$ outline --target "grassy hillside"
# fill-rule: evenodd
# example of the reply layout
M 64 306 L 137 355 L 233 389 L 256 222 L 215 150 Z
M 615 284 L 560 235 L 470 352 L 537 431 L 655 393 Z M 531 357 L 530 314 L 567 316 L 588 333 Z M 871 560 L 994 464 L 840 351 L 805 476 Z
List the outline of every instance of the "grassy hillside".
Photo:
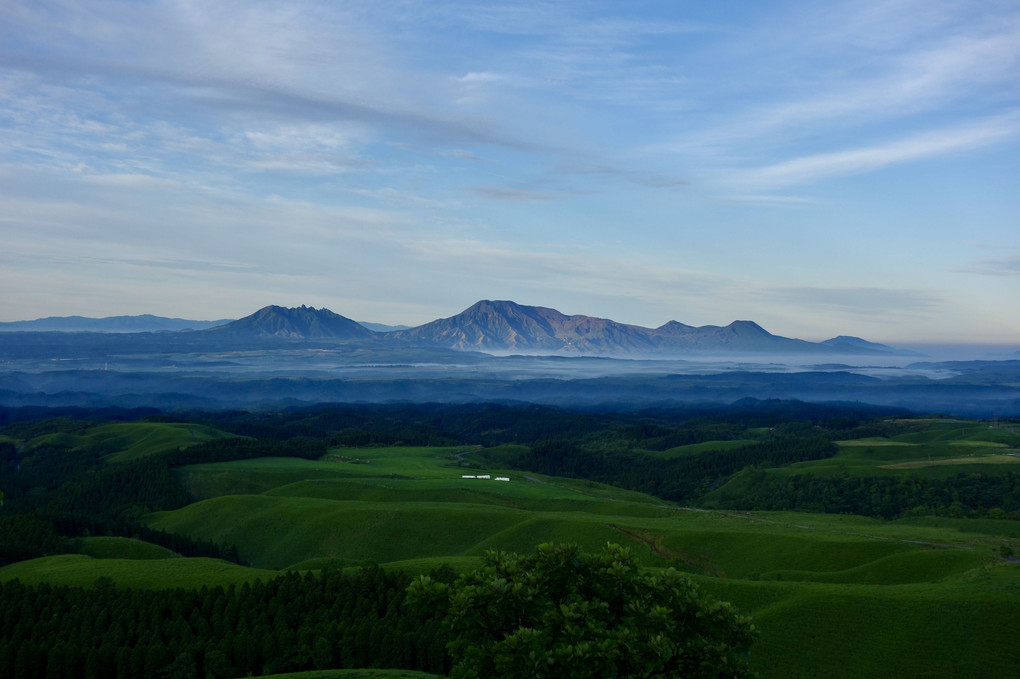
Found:
M 118 559 L 141 560 L 176 558 L 180 555 L 164 547 L 135 539 L 111 536 L 103 536 L 99 537 L 86 537 L 76 540 L 77 552 L 96 559 Z
M 923 478 L 942 478 L 963 472 L 992 473 L 999 471 L 1018 471 L 1020 462 L 1020 435 L 978 423 L 952 420 L 933 422 L 922 431 L 900 434 L 886 438 L 878 437 L 839 441 L 840 452 L 833 458 L 789 465 L 780 472 L 787 475 L 807 473 L 824 475 L 843 474 L 866 476 L 913 474 Z
M 925 516 L 1020 519 L 1020 434 L 991 424 L 954 420 L 912 420 L 904 422 L 885 421 L 875 427 L 890 430 L 888 435 L 838 440 L 835 455 L 783 465 L 749 465 L 716 483 L 697 500 L 702 507 L 809 511 L 865 514 L 890 519 Z
M 998 569 L 981 570 L 954 581 L 881 587 L 808 583 L 754 582 L 699 578 L 700 584 L 709 592 L 728 600 L 753 617 L 761 635 L 753 653 L 753 664 L 764 677 L 997 677 L 1014 675 L 1020 655 L 1014 640 L 1017 576 L 1015 568 L 1004 573 Z
M 413 672 L 409 670 L 319 670 L 311 672 L 293 672 L 286 674 L 263 674 L 263 679 L 434 679 L 439 679 L 438 675 L 421 672 Z
M 205 586 L 237 584 L 268 579 L 278 574 L 270 570 L 244 567 L 220 560 L 204 558 L 179 558 L 155 560 L 142 560 L 111 558 L 96 559 L 82 554 L 66 554 L 19 562 L 0 568 L 0 582 L 19 580 L 26 584 L 46 583 L 77 587 L 89 587 L 99 578 L 111 578 L 118 586 L 143 589 L 186 588 L 198 588 Z
M 982 520 L 970 531 L 967 520 L 935 519 L 888 522 L 860 517 L 788 513 L 705 511 L 668 507 L 656 498 L 581 481 L 456 466 L 472 457 L 449 449 L 341 450 L 322 460 L 265 459 L 188 467 L 180 470 L 194 492 L 208 497 L 183 509 L 152 516 L 152 526 L 210 540 L 232 542 L 251 563 L 270 568 L 317 568 L 332 560 L 351 565 L 366 557 L 405 571 L 421 572 L 444 562 L 465 569 L 486 549 L 528 550 L 541 541 L 573 541 L 595 550 L 608 540 L 626 544 L 650 567 L 674 563 L 692 573 L 705 589 L 752 615 L 761 633 L 752 661 L 764 677 L 861 676 L 1002 676 L 1020 659 L 1010 640 L 1013 610 L 1020 601 L 1020 570 L 997 553 L 1003 545 L 1016 547 L 1016 522 Z M 460 478 L 466 472 L 510 475 L 512 482 Z M 261 494 L 222 495 L 228 489 L 263 487 Z M 878 448 L 910 447 L 897 443 Z
M 1020 599 L 1020 565 L 1002 556 L 1020 552 L 1020 521 L 916 516 L 889 521 L 850 515 L 684 508 L 644 494 L 588 481 L 486 467 L 486 451 L 476 446 L 448 447 L 334 448 L 319 460 L 274 457 L 190 465 L 174 470 L 195 502 L 176 510 L 154 513 L 145 519 L 148 526 L 199 540 L 234 545 L 252 569 L 210 559 L 173 558 L 155 546 L 126 539 L 88 538 L 79 543 L 86 555 L 61 555 L 12 564 L 0 569 L 0 579 L 87 586 L 104 576 L 123 586 L 142 588 L 189 587 L 265 580 L 287 570 L 311 570 L 374 561 L 394 569 L 417 574 L 446 563 L 459 570 L 473 567 L 487 548 L 527 552 L 540 542 L 575 542 L 592 551 L 609 541 L 625 544 L 648 567 L 674 565 L 690 573 L 704 589 L 752 616 L 761 634 L 751 661 L 763 677 L 913 677 L 1010 676 L 1020 660 L 1012 632 Z M 747 491 L 758 474 L 780 479 L 809 473 L 821 477 L 897 477 L 914 474 L 935 480 L 971 467 L 990 475 L 1016 469 L 1018 436 L 969 421 L 913 423 L 914 432 L 840 441 L 835 457 L 739 474 L 708 496 L 718 502 Z M 63 442 L 108 446 L 132 460 L 172 444 L 222 432 L 145 425 L 54 434 Z M 750 439 L 682 445 L 655 454 L 663 458 L 680 458 L 736 449 Z M 281 675 L 297 679 L 430 676 L 363 672 Z
M 234 436 L 225 432 L 207 426 L 196 424 L 141 422 L 103 424 L 71 433 L 64 432 L 38 436 L 25 443 L 26 452 L 44 445 L 58 446 L 70 448 L 90 448 L 104 452 L 109 462 L 127 462 L 207 441 Z
M 695 455 L 708 452 L 737 449 L 747 445 L 755 443 L 755 439 L 739 439 L 735 440 L 709 441 L 700 443 L 690 444 L 670 448 L 664 451 L 647 451 L 648 454 L 654 457 L 669 458 Z

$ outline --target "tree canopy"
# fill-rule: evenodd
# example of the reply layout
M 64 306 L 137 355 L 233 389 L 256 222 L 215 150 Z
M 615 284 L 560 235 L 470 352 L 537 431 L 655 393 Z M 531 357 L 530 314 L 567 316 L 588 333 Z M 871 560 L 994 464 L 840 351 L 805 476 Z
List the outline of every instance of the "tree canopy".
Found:
M 737 616 L 729 604 L 708 599 L 689 578 L 671 568 L 657 573 L 640 569 L 628 549 L 609 543 L 599 554 L 584 553 L 578 546 L 543 544 L 529 555 L 487 551 L 482 568 L 446 584 L 422 575 L 409 586 L 409 601 L 435 610 L 454 639 L 447 645 L 452 657 L 451 679 L 500 678 L 557 679 L 655 677 L 748 677 L 747 654 L 755 633 L 750 620 Z

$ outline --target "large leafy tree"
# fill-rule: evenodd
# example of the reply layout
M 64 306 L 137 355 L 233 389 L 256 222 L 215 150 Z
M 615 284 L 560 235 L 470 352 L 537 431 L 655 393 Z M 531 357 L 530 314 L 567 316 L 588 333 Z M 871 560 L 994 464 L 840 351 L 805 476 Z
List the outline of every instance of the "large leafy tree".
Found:
M 448 584 L 422 575 L 409 586 L 410 601 L 437 611 L 453 638 L 448 647 L 452 657 L 451 679 L 499 678 L 557 679 L 655 677 L 748 677 L 747 654 L 755 633 L 750 621 L 735 614 L 729 604 L 713 601 L 699 592 L 693 581 L 671 568 L 659 573 L 641 569 L 627 549 L 609 543 L 600 554 L 584 553 L 578 546 L 544 544 L 528 555 L 490 551 L 485 554 L 483 567 Z

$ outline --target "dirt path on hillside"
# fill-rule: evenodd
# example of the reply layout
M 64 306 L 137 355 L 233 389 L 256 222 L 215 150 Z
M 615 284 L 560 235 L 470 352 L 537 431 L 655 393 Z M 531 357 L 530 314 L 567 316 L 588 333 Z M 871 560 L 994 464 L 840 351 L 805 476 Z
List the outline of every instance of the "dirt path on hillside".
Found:
M 690 553 L 661 545 L 655 540 L 655 536 L 648 531 L 644 531 L 640 534 L 632 530 L 613 524 L 606 524 L 611 528 L 625 534 L 634 539 L 645 544 L 657 555 L 668 560 L 678 560 L 695 567 L 714 577 L 725 577 L 725 573 L 714 564 L 708 560 Z

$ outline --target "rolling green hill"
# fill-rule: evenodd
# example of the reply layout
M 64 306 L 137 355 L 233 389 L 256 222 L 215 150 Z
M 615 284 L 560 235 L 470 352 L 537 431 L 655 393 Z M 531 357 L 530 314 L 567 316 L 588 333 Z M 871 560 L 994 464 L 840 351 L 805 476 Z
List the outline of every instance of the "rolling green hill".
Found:
M 140 422 L 126 422 L 96 425 L 73 432 L 63 432 L 39 435 L 23 443 L 26 454 L 44 446 L 56 446 L 74 449 L 89 449 L 103 454 L 108 462 L 127 462 L 212 440 L 232 437 L 233 435 L 205 425 L 185 423 Z
M 913 431 L 841 440 L 835 456 L 785 466 L 742 470 L 704 497 L 707 508 L 682 507 L 652 496 L 578 478 L 570 479 L 488 466 L 497 456 L 478 446 L 333 448 L 319 459 L 267 457 L 180 466 L 173 471 L 194 501 L 180 508 L 145 516 L 147 526 L 197 540 L 231 544 L 251 568 L 204 558 L 181 558 L 157 546 L 127 538 L 91 537 L 79 540 L 81 554 L 49 556 L 0 567 L 0 582 L 48 583 L 87 587 L 100 578 L 111 578 L 118 586 L 147 589 L 188 588 L 265 581 L 287 571 L 305 571 L 375 562 L 395 571 L 421 573 L 447 563 L 458 571 L 473 567 L 486 549 L 529 551 L 540 542 L 574 542 L 592 551 L 610 541 L 626 545 L 650 569 L 673 565 L 686 571 L 707 591 L 752 616 L 761 635 L 752 653 L 752 665 L 765 677 L 915 677 L 1010 676 L 1020 660 L 1013 632 L 1020 599 L 1020 564 L 1006 557 L 1020 551 L 1020 522 L 992 517 L 907 515 L 892 521 L 845 514 L 732 510 L 728 501 L 749 495 L 762 480 L 785 483 L 796 478 L 946 480 L 963 468 L 998 477 L 1016 469 L 1017 435 L 979 423 L 942 420 L 910 424 Z M 110 425 L 36 437 L 32 445 L 100 446 L 110 465 L 138 460 L 202 440 L 214 440 L 224 433 L 195 425 L 137 423 L 133 426 Z M 735 450 L 752 439 L 688 444 L 654 453 L 662 459 L 685 458 Z M 353 674 L 303 673 L 293 679 L 358 678 Z M 429 676 L 380 673 L 367 677 Z
M 84 537 L 77 540 L 78 552 L 96 559 L 118 559 L 141 560 L 177 558 L 181 556 L 164 547 L 146 542 L 137 539 L 112 536 L 103 536 L 101 537 Z
M 118 586 L 144 589 L 197 588 L 204 586 L 239 584 L 268 579 L 278 574 L 265 569 L 249 568 L 216 559 L 199 558 L 145 559 L 108 558 L 98 559 L 79 554 L 67 554 L 36 559 L 11 564 L 0 569 L 0 582 L 18 580 L 27 584 L 49 583 L 75 587 L 88 587 L 101 578 L 111 578 Z
M 351 565 L 366 558 L 418 573 L 445 561 L 463 569 L 486 549 L 527 550 L 542 541 L 571 541 L 593 550 L 608 540 L 625 544 L 648 566 L 678 565 L 692 573 L 707 591 L 729 600 L 754 617 L 762 636 L 753 653 L 753 664 L 765 677 L 995 675 L 1019 659 L 1009 640 L 1013 607 L 1020 602 L 1020 569 L 996 552 L 1005 544 L 1017 547 L 1015 522 L 986 520 L 981 532 L 964 531 L 945 522 L 888 522 L 860 517 L 810 514 L 684 510 L 647 496 L 587 482 L 511 472 L 459 468 L 455 463 L 473 457 L 451 449 L 338 450 L 322 460 L 265 459 L 193 466 L 179 470 L 195 493 L 208 497 L 185 508 L 152 516 L 153 526 L 208 540 L 231 542 L 255 565 L 272 568 L 315 568 L 331 561 Z M 467 473 L 509 474 L 511 482 L 460 478 Z M 264 488 L 259 495 L 222 495 L 228 488 Z M 879 447 L 891 455 L 902 444 Z M 982 649 L 978 655 L 968 653 L 966 644 Z M 811 640 L 807 650 L 798 650 L 805 639 Z M 969 625 L 964 635 L 951 630 Z M 857 452 L 869 446 L 845 446 Z
M 434 679 L 438 679 L 438 675 L 421 672 L 412 672 L 408 670 L 320 670 L 309 672 L 291 672 L 287 674 L 263 674 L 263 679 Z

